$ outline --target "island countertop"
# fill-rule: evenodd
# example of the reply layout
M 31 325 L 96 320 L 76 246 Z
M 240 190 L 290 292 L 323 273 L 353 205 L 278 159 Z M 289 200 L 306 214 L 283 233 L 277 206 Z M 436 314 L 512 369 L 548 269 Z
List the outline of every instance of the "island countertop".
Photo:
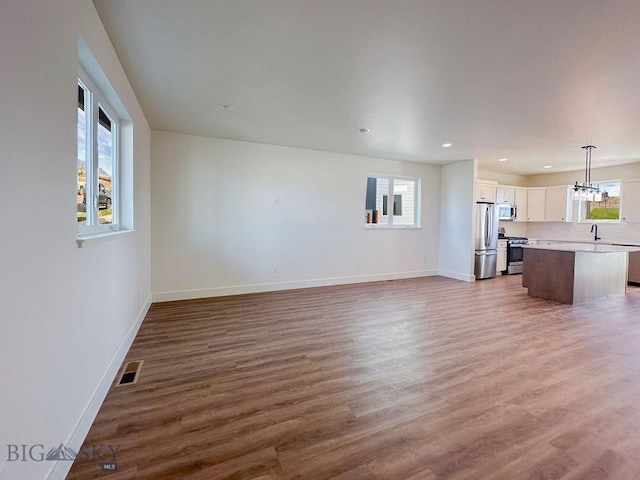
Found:
M 553 243 L 555 244 L 535 245 L 522 245 L 522 247 L 528 249 L 561 251 L 578 252 L 605 253 L 622 252 L 633 252 L 640 251 L 640 247 L 590 243 Z

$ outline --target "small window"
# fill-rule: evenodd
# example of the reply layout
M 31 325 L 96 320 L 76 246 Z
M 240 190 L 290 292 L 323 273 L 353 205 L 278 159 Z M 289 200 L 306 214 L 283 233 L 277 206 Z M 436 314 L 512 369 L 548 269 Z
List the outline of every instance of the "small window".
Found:
M 621 180 L 601 182 L 593 184 L 599 187 L 601 194 L 601 201 L 588 201 L 580 202 L 580 217 L 581 221 L 594 223 L 601 222 L 620 222 L 621 192 Z
M 365 205 L 365 224 L 372 227 L 381 226 L 419 227 L 419 213 L 420 179 L 416 178 L 401 178 L 389 176 L 369 175 L 367 179 Z
M 86 75 L 81 74 L 78 80 L 77 167 L 77 219 L 80 234 L 96 233 L 101 231 L 118 229 L 118 169 L 119 165 L 118 144 L 118 119 L 99 92 L 95 89 Z

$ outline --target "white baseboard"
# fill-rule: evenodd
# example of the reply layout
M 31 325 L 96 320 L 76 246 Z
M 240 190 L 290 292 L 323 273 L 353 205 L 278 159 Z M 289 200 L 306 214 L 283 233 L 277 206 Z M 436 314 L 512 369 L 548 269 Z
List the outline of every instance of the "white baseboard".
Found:
M 447 271 L 445 270 L 440 270 L 438 274 L 441 276 L 453 279 L 469 282 L 474 282 L 475 280 L 475 275 L 463 274 L 463 273 Z
M 285 282 L 243 285 L 224 287 L 163 292 L 153 294 L 153 302 L 162 302 L 233 295 L 295 289 L 348 284 L 391 280 L 420 277 L 435 276 L 440 273 L 436 270 L 423 270 L 419 271 L 402 272 L 344 277 L 338 277 L 308 280 Z
M 81 416 L 64 445 L 78 452 L 84 441 L 110 388 L 113 381 L 117 374 L 122 363 L 128 352 L 151 305 L 152 298 L 149 296 L 140 310 L 133 324 L 130 328 L 93 394 L 91 399 L 85 408 Z M 66 461 L 56 461 L 46 477 L 49 480 L 64 480 L 72 466 L 72 462 Z

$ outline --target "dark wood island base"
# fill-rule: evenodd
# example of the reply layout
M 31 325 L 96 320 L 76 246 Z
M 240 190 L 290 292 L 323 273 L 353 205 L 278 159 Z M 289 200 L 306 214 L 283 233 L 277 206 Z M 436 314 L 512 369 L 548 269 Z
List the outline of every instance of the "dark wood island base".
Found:
M 630 248 L 605 245 L 573 244 L 554 244 L 552 245 L 537 245 L 527 246 L 524 250 L 524 259 L 522 285 L 528 289 L 528 295 L 567 304 L 579 304 L 611 295 L 626 294 L 628 259 Z

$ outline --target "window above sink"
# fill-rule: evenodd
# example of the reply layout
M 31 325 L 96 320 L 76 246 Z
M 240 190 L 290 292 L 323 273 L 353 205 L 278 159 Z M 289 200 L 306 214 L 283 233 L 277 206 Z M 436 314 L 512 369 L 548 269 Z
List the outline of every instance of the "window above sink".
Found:
M 593 185 L 599 187 L 602 194 L 602 200 L 598 202 L 596 201 L 579 201 L 579 223 L 620 223 L 621 199 L 621 180 L 614 180 L 612 181 L 593 182 Z

